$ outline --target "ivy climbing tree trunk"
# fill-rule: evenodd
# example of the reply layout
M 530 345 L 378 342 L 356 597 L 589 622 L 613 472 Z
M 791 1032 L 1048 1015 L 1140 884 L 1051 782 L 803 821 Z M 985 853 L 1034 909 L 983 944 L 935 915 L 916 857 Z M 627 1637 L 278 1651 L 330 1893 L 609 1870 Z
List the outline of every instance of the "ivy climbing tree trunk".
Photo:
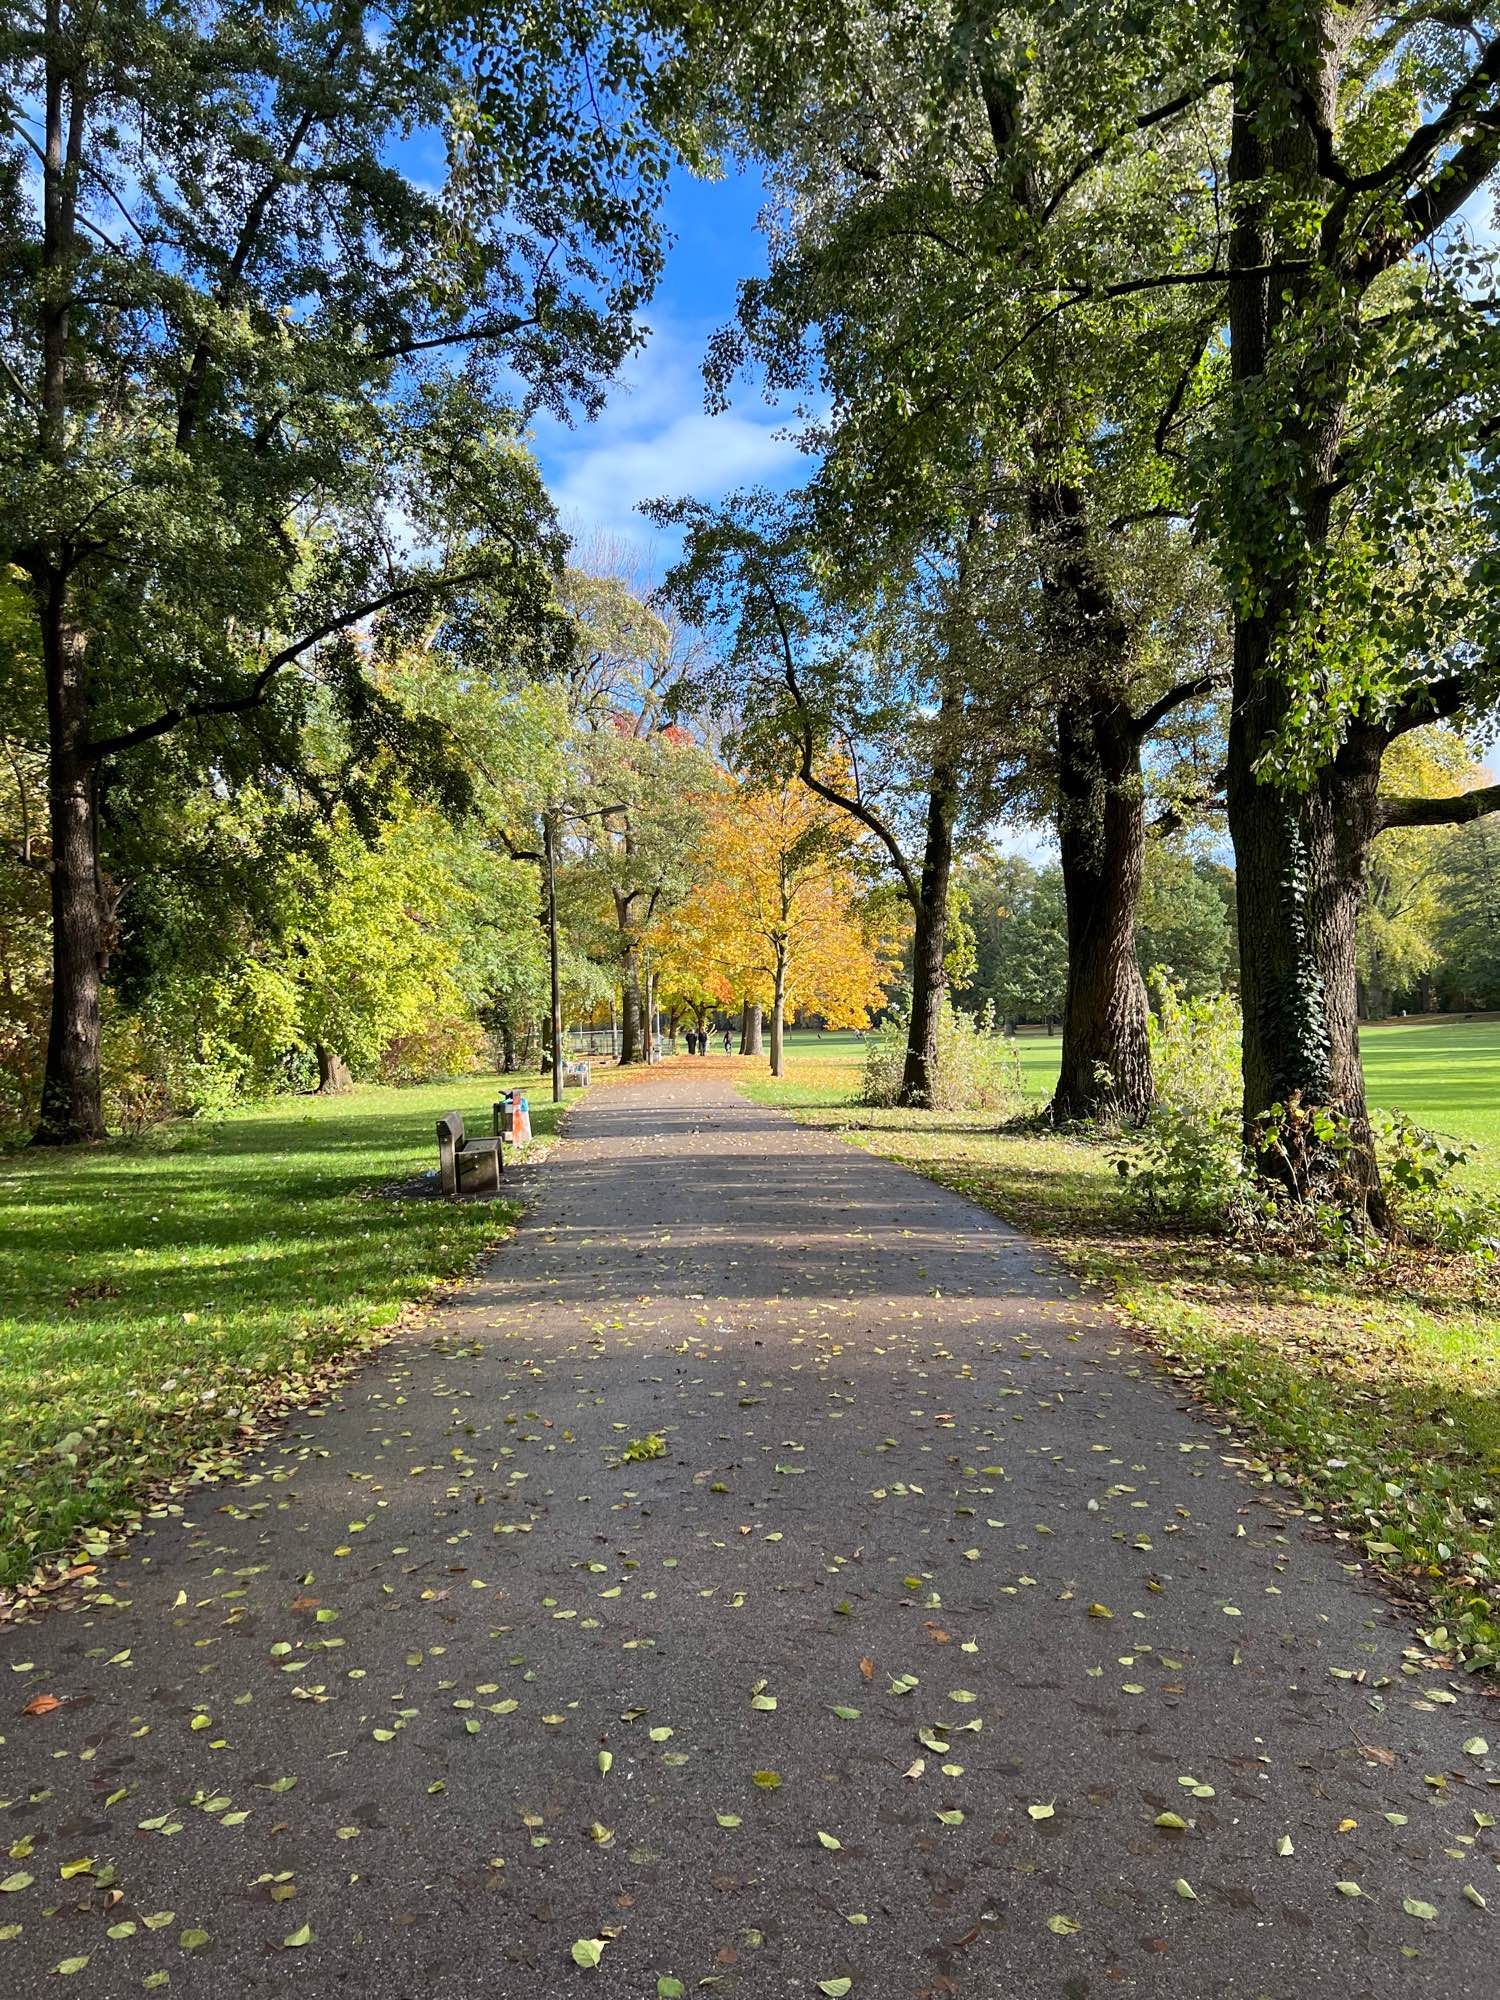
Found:
M 1345 1126 L 1349 1144 L 1324 1163 L 1351 1189 L 1377 1226 L 1385 1219 L 1359 1048 L 1356 928 L 1371 844 L 1381 825 L 1379 787 L 1386 732 L 1354 726 L 1331 764 L 1300 790 L 1277 784 L 1257 771 L 1258 760 L 1273 731 L 1279 684 L 1268 668 L 1264 625 L 1247 619 L 1237 632 L 1235 714 L 1229 742 L 1227 803 L 1235 853 L 1244 1036 L 1243 1106 L 1247 1135 L 1255 1140 L 1264 1114 L 1294 1101 L 1303 1112 L 1331 1111 Z M 1320 1178 L 1316 1143 L 1306 1126 L 1287 1127 L 1284 1147 L 1260 1150 L 1264 1168 L 1301 1195 Z
M 1291 634 L 1313 555 L 1326 543 L 1347 401 L 1346 346 L 1333 341 L 1334 321 L 1314 354 L 1289 347 L 1290 366 L 1306 380 L 1287 436 L 1294 449 L 1292 474 L 1248 497 L 1265 549 L 1256 595 L 1236 615 L 1226 798 L 1235 856 L 1244 1019 L 1243 1106 L 1247 1135 L 1254 1141 L 1263 1114 L 1294 1099 L 1308 1114 L 1327 1110 L 1346 1122 L 1351 1148 L 1324 1165 L 1354 1187 L 1377 1224 L 1384 1215 L 1360 1061 L 1355 927 L 1369 846 L 1379 825 L 1377 800 L 1381 757 L 1391 734 L 1353 724 L 1339 753 L 1311 778 L 1277 775 L 1291 702 L 1287 663 L 1276 656 Z M 1312 199 L 1327 192 L 1319 177 L 1309 107 L 1330 132 L 1337 120 L 1333 43 L 1316 9 L 1313 31 L 1295 60 L 1302 109 L 1264 137 L 1255 64 L 1241 71 L 1236 85 L 1228 172 L 1241 200 L 1230 242 L 1228 300 L 1233 384 L 1242 409 L 1258 411 L 1273 351 L 1297 331 L 1296 308 L 1307 303 L 1312 279 L 1271 280 L 1265 273 L 1279 246 L 1266 209 L 1275 180 L 1304 187 Z M 1261 1151 L 1266 1170 L 1304 1194 L 1319 1176 L 1316 1143 L 1305 1125 L 1287 1148 Z M 1275 29 L 1257 35 L 1281 56 Z

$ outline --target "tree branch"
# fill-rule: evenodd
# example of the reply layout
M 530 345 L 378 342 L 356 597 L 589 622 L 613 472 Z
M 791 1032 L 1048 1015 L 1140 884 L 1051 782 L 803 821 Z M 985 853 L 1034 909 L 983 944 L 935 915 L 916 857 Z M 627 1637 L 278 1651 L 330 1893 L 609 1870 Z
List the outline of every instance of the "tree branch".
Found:
M 191 702 L 165 712 L 151 721 L 106 738 L 88 741 L 81 752 L 89 762 L 97 762 L 165 734 L 189 720 L 247 713 L 261 705 L 272 681 L 281 670 L 322 641 L 376 613 L 425 594 L 458 587 L 485 574 L 478 570 L 404 585 L 343 611 L 272 655 L 241 695 Z
M 1214 676 L 1202 675 L 1178 684 L 1166 692 L 1134 719 L 1132 726 L 1141 737 L 1145 736 L 1178 707 L 1212 693 L 1216 685 Z
M 1378 803 L 1379 830 L 1408 827 L 1460 825 L 1500 811 L 1500 785 L 1492 785 L 1451 796 L 1434 798 L 1413 797 L 1381 799 Z
M 1232 72 L 1224 72 L 1209 76 L 1168 102 L 1138 115 L 1133 122 L 1091 148 L 1064 177 L 1042 210 L 1038 221 L 1045 226 L 1069 192 L 1096 166 L 1102 164 L 1119 140 L 1133 132 L 1144 131 L 1166 121 L 1197 103 L 1212 90 L 1233 82 Z
M 362 358 L 371 361 L 396 360 L 429 350 L 491 339 L 508 338 L 542 323 L 538 315 L 502 315 L 471 326 L 456 327 L 441 333 L 398 342 L 367 350 Z
M 1167 837 L 1181 830 L 1188 822 L 1190 815 L 1206 812 L 1221 806 L 1228 778 L 1227 768 L 1222 768 L 1211 775 L 1206 789 L 1189 798 L 1183 798 L 1164 808 L 1152 823 L 1151 830 L 1162 837 Z
M 1431 722 L 1449 719 L 1470 697 L 1472 690 L 1470 676 L 1453 674 L 1413 690 L 1378 725 L 1387 742 Z
M 915 911 L 921 907 L 920 887 L 910 864 L 893 834 L 880 817 L 858 799 L 838 791 L 816 775 L 814 759 L 815 751 L 811 715 L 798 681 L 794 651 L 781 604 L 773 592 L 767 591 L 770 609 L 777 628 L 783 659 L 785 681 L 797 710 L 800 727 L 800 755 L 799 776 L 811 791 L 863 823 L 882 842 L 901 880 L 904 892 Z

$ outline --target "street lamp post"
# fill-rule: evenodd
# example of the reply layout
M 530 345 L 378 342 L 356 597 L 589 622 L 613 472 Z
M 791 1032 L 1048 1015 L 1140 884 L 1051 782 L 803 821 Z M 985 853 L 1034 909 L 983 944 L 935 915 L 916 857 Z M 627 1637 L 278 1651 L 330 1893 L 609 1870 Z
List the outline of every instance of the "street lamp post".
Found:
M 560 988 L 558 923 L 555 872 L 555 813 L 549 809 L 543 816 L 543 837 L 547 898 L 547 917 L 549 952 L 552 1065 L 552 1093 L 554 1104 L 564 1102 L 561 993 Z

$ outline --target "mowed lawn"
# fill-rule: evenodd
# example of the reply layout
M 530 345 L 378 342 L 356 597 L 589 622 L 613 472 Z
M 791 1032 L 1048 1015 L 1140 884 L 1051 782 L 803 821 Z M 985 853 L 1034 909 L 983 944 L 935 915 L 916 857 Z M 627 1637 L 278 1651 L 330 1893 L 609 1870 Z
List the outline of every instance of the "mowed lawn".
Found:
M 1168 1365 L 1263 1453 L 1261 1474 L 1350 1539 L 1352 1554 L 1430 1601 L 1433 1639 L 1486 1666 L 1500 1658 L 1500 1289 L 1494 1271 L 1472 1261 L 1398 1251 L 1367 1269 L 1252 1253 L 1216 1237 L 1147 1229 L 1130 1214 L 1113 1160 L 1118 1147 L 1020 1125 L 998 1130 L 993 1115 L 870 1111 L 854 1104 L 864 1052 L 855 1036 L 792 1036 L 786 1080 L 747 1076 L 747 1091 L 955 1188 L 1048 1242 L 1076 1273 L 1104 1290 Z M 1440 1020 L 1377 1026 L 1361 1034 L 1371 1099 L 1476 1148 L 1464 1175 L 1478 1191 L 1500 1190 L 1500 1021 Z M 1058 1040 L 1036 1035 L 1019 1038 L 1028 1089 L 1040 1105 L 1056 1076 Z
M 1371 1104 L 1403 1113 L 1430 1129 L 1471 1143 L 1478 1149 L 1474 1163 L 1478 1173 L 1500 1185 L 1500 1020 L 1453 1017 L 1393 1023 L 1361 1029 L 1361 1046 Z M 848 1088 L 863 1059 L 863 1044 L 854 1033 L 793 1033 L 788 1038 L 788 1052 L 796 1061 L 796 1075 L 788 1080 L 801 1088 L 811 1083 L 814 1063 L 826 1069 L 829 1088 Z M 1028 1096 L 1044 1102 L 1056 1084 L 1061 1037 L 1023 1030 L 1016 1042 Z
M 363 1346 L 438 1282 L 464 1272 L 482 1247 L 504 1235 L 516 1213 L 510 1203 L 401 1198 L 380 1192 L 436 1166 L 435 1118 L 457 1108 L 473 1131 L 487 1132 L 501 1078 L 473 1077 L 403 1090 L 367 1087 L 344 1097 L 282 1099 L 204 1132 L 188 1124 L 150 1141 L 68 1153 L 14 1153 L 0 1158 L 0 1585 L 23 1582 L 39 1561 L 76 1549 L 81 1532 L 117 1523 L 160 1478 L 196 1464 L 205 1469 L 262 1414 L 312 1391 L 333 1360 Z M 556 1112 L 527 1076 L 534 1130 L 541 1136 L 555 1128 Z

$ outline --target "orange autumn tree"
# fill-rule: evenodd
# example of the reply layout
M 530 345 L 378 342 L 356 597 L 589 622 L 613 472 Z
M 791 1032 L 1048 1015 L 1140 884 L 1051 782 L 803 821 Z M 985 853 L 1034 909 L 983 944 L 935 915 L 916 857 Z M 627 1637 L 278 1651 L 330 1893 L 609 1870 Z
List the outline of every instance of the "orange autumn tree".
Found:
M 675 1036 L 677 1020 L 690 1015 L 702 1032 L 714 1007 L 731 1005 L 737 990 L 731 962 L 733 953 L 723 934 L 719 908 L 711 906 L 699 878 L 691 895 L 655 922 L 646 936 L 660 1002 L 668 1012 Z M 696 868 L 707 866 L 701 850 L 694 858 Z
M 862 1027 L 884 1000 L 890 941 L 868 894 L 862 835 L 845 814 L 827 805 L 798 780 L 765 787 L 734 781 L 715 803 L 702 844 L 691 920 L 707 965 L 719 968 L 727 995 L 771 1005 L 771 1072 L 782 1075 L 787 1009 L 815 1010 L 833 1027 Z

